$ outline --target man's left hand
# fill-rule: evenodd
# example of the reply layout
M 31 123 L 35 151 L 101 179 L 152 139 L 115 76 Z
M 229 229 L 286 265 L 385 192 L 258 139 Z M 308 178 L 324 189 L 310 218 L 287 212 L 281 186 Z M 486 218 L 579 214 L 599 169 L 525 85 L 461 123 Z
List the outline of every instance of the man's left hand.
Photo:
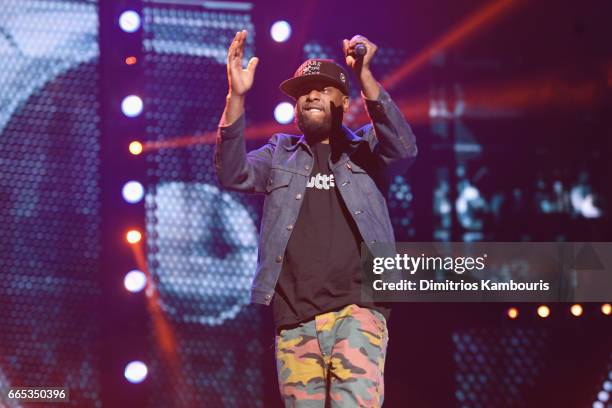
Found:
M 370 63 L 376 52 L 378 47 L 362 35 L 356 35 L 350 39 L 352 40 L 343 39 L 343 47 L 346 63 L 354 72 L 358 79 L 364 71 L 370 71 Z M 358 43 L 362 43 L 365 46 L 367 51 L 365 55 L 361 57 L 357 57 L 355 54 L 355 48 Z
M 377 100 L 380 94 L 380 89 L 378 84 L 374 78 L 370 69 L 370 63 L 376 52 L 378 47 L 362 35 L 355 35 L 351 40 L 343 39 L 343 47 L 346 63 L 354 72 L 361 86 L 365 98 L 372 100 Z M 355 56 L 355 48 L 358 43 L 362 43 L 366 48 L 366 54 L 361 57 Z

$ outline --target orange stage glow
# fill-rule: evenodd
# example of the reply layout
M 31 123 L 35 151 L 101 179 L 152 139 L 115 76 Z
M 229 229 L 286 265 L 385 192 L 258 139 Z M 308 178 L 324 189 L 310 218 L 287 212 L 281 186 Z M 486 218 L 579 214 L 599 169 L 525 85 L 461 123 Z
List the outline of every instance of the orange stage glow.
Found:
M 129 230 L 126 234 L 126 239 L 128 243 L 133 244 L 139 243 L 141 241 L 142 235 L 140 231 L 136 230 Z
M 138 141 L 134 141 L 130 143 L 129 148 L 130 153 L 134 155 L 138 155 L 142 153 L 143 149 L 143 145 L 139 142 Z
M 538 316 L 542 318 L 546 318 L 549 317 L 550 313 L 550 311 L 549 307 L 545 305 L 542 305 L 537 308 L 537 312 Z
M 515 319 L 517 318 L 519 313 L 517 308 L 513 307 L 512 307 L 507 310 L 507 314 L 510 319 Z
M 579 304 L 575 304 L 571 306 L 570 311 L 573 316 L 578 317 L 582 315 L 583 313 L 583 307 Z

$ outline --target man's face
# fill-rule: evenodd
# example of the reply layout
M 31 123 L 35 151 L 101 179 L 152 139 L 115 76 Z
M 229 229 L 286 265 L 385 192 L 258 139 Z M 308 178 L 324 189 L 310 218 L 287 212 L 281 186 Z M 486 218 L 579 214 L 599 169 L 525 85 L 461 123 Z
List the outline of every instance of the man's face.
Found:
M 325 136 L 329 136 L 331 129 L 342 124 L 342 114 L 348 110 L 348 104 L 349 98 L 334 86 L 324 82 L 312 82 L 300 92 L 300 95 L 296 101 L 295 109 L 297 125 L 304 134 L 308 135 Z

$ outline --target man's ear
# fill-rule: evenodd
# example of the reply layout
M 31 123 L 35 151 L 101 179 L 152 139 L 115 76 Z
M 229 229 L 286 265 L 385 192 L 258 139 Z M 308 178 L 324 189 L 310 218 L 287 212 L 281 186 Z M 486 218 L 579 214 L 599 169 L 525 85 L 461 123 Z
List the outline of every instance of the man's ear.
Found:
M 349 108 L 349 97 L 345 95 L 344 94 L 342 103 L 343 105 L 343 111 L 344 113 L 348 112 Z

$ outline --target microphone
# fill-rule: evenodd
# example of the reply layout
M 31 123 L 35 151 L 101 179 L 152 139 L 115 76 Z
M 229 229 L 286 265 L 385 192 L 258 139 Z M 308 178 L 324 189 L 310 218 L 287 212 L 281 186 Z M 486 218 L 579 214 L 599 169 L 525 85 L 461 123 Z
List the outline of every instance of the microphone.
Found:
M 357 58 L 361 58 L 367 53 L 367 49 L 365 45 L 362 43 L 357 43 L 354 49 L 354 53 Z

